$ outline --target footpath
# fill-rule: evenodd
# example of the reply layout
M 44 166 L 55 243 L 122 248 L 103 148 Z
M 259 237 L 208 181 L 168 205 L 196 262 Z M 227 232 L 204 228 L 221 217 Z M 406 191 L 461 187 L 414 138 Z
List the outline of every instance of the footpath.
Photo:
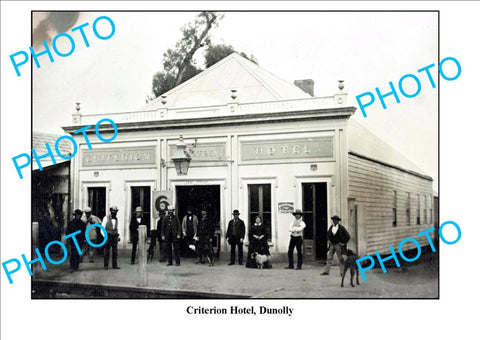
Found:
M 333 266 L 328 276 L 321 276 L 325 264 L 317 262 L 306 263 L 301 270 L 285 270 L 285 263 L 273 263 L 273 268 L 263 270 L 246 268 L 237 264 L 229 266 L 227 261 L 216 261 L 212 268 L 205 264 L 196 264 L 193 258 L 182 259 L 180 266 L 169 266 L 156 260 L 147 263 L 148 282 L 146 287 L 138 287 L 137 282 L 139 264 L 131 265 L 129 254 L 120 252 L 118 260 L 119 270 L 111 269 L 103 270 L 103 257 L 97 256 L 94 263 L 82 262 L 78 271 L 70 272 L 67 259 L 62 265 L 49 265 L 47 270 L 41 270 L 32 278 L 32 298 L 188 298 L 215 299 L 234 298 L 238 299 L 255 298 L 283 299 L 324 298 L 438 298 L 438 253 L 422 255 L 421 260 L 407 266 L 388 268 L 385 274 L 378 268 L 366 272 L 367 282 L 360 277 L 360 285 L 353 287 L 349 286 L 350 274 L 346 276 L 344 289 L 340 287 L 341 279 L 338 266 Z

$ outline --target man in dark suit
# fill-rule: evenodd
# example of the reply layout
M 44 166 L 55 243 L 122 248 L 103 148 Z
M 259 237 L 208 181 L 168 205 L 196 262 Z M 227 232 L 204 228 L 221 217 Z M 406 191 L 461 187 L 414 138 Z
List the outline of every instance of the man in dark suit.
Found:
M 333 258 L 333 257 L 336 252 L 339 263 L 340 269 L 340 273 L 342 276 L 344 263 L 342 255 L 343 251 L 346 250 L 346 245 L 350 239 L 350 236 L 348 232 L 345 227 L 340 224 L 341 218 L 335 214 L 332 218 L 333 223 L 328 230 L 327 234 L 328 244 L 327 265 L 321 275 L 329 275 L 329 273 Z
M 226 239 L 231 246 L 231 259 L 229 265 L 234 265 L 235 263 L 236 247 L 238 247 L 239 258 L 238 259 L 239 265 L 243 265 L 243 243 L 245 235 L 245 225 L 243 220 L 239 219 L 240 212 L 236 209 L 232 213 L 234 218 L 231 220 L 229 222 L 226 235 Z
M 174 214 L 174 208 L 170 206 L 167 214 L 164 218 L 162 222 L 161 230 L 161 234 L 162 242 L 165 241 L 167 250 L 168 261 L 167 266 L 171 266 L 173 261 L 172 256 L 172 245 L 173 249 L 175 258 L 176 266 L 180 266 L 180 249 L 179 249 L 182 230 L 178 218 Z
M 130 232 L 130 239 L 132 243 L 131 264 L 135 264 L 136 253 L 139 239 L 138 232 L 138 227 L 141 225 L 146 225 L 146 222 L 144 217 L 143 216 L 143 212 L 142 207 L 138 206 L 135 211 L 135 216 L 133 216 L 129 226 Z
M 212 244 L 212 240 L 214 235 L 215 229 L 212 220 L 208 218 L 206 209 L 202 209 L 201 213 L 201 217 L 198 223 L 197 228 L 197 232 L 194 238 L 197 241 L 199 258 L 196 263 L 205 263 L 205 257 L 208 261 L 210 266 L 214 266 L 213 249 Z
M 72 272 L 78 270 L 80 261 L 80 255 L 76 247 L 75 242 L 73 239 L 75 237 L 77 241 L 81 251 L 82 246 L 85 241 L 84 234 L 86 229 L 86 225 L 81 219 L 83 212 L 79 209 L 74 210 L 74 219 L 69 222 L 67 226 L 66 235 L 69 235 L 75 232 L 80 231 L 80 233 L 75 235 L 75 236 L 68 239 L 68 243 L 70 247 L 70 268 Z

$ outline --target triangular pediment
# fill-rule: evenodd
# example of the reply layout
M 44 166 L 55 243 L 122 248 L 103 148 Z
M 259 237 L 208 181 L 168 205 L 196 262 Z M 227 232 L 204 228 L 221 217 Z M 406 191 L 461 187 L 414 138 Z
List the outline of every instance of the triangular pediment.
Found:
M 161 103 L 161 97 L 157 98 L 145 106 L 143 110 L 152 110 L 162 108 L 184 108 L 223 105 L 233 102 L 231 95 L 231 90 L 236 90 L 237 95 L 236 102 L 240 104 L 245 103 L 253 103 L 308 98 L 312 97 L 296 86 L 274 75 L 247 59 L 242 57 L 236 53 L 232 53 L 203 72 L 165 93 L 166 99 L 166 105 Z

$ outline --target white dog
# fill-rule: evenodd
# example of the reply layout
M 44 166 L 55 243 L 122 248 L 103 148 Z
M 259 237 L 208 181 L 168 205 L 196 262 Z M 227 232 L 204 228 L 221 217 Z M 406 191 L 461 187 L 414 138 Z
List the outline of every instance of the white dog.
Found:
M 251 254 L 251 258 L 255 260 L 257 265 L 258 269 L 262 269 L 266 267 L 264 266 L 269 262 L 270 258 L 270 256 L 266 255 L 258 254 L 258 252 L 254 252 Z

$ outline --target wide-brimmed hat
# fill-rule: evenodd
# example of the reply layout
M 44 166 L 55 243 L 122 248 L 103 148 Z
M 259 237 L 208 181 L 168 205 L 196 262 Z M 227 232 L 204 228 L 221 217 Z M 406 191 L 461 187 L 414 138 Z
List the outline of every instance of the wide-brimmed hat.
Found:
M 302 215 L 302 217 L 304 213 L 300 210 L 302 209 L 297 209 L 291 214 L 295 216 L 296 215 Z
M 239 210 L 235 209 L 234 211 L 233 209 L 232 215 L 240 215 L 240 214 Z
M 84 211 L 86 213 L 91 213 L 92 211 L 91 207 L 86 207 Z
M 335 215 L 331 217 L 332 220 L 336 220 L 341 221 L 341 218 L 337 215 Z
M 82 210 L 78 209 L 76 209 L 73 214 L 74 215 L 82 215 L 83 214 Z
M 117 206 L 116 205 L 112 205 L 110 208 L 111 211 L 118 211 L 119 210 Z
M 137 208 L 136 206 L 135 212 L 143 212 L 142 208 L 139 206 Z

